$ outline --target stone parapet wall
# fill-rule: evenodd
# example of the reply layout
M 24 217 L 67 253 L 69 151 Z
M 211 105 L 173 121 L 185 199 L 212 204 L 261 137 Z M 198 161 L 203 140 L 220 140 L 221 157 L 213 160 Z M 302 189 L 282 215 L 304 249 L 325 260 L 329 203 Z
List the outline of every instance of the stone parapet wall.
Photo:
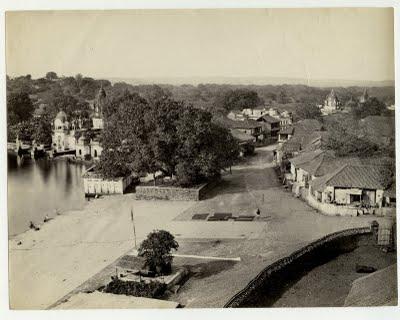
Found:
M 203 184 L 195 188 L 170 187 L 164 186 L 136 186 L 136 199 L 141 200 L 167 200 L 190 201 L 198 201 L 204 199 L 206 194 L 213 188 L 215 187 L 219 180 L 215 180 L 208 183 Z
M 319 239 L 296 251 L 287 257 L 283 258 L 268 266 L 255 277 L 247 286 L 232 297 L 224 306 L 225 308 L 240 307 L 248 301 L 255 292 L 264 285 L 268 283 L 276 274 L 287 268 L 292 264 L 298 261 L 314 251 L 319 250 L 328 244 L 345 239 L 352 236 L 362 235 L 371 233 L 370 227 L 363 227 L 361 228 L 349 229 L 333 233 Z

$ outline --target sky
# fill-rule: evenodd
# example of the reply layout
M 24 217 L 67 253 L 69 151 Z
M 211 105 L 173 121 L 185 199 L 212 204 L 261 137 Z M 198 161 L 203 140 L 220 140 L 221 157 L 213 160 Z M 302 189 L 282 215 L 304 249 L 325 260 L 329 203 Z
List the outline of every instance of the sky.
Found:
M 6 62 L 7 74 L 11 76 L 31 74 L 33 78 L 43 77 L 48 71 L 54 71 L 59 75 L 72 76 L 78 73 L 96 78 L 156 78 L 199 77 L 203 78 L 224 77 L 267 77 L 317 79 L 337 79 L 371 81 L 394 80 L 394 53 L 393 8 L 327 8 L 309 9 L 250 9 L 176 10 L 142 11 L 136 10 L 114 11 L 62 11 L 6 12 Z

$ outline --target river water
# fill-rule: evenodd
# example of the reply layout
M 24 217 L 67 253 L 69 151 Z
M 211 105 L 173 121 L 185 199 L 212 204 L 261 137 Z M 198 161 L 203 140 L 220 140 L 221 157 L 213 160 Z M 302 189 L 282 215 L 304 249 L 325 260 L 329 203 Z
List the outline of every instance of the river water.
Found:
M 84 165 L 67 163 L 64 159 L 50 160 L 46 159 L 34 160 L 25 160 L 22 164 L 18 164 L 16 155 L 8 153 L 8 217 L 9 237 L 23 232 L 28 229 L 30 221 L 39 224 L 43 223 L 44 216 L 53 217 L 60 213 L 70 210 L 79 209 L 83 208 L 85 201 L 83 189 L 83 184 L 81 176 L 85 169 Z

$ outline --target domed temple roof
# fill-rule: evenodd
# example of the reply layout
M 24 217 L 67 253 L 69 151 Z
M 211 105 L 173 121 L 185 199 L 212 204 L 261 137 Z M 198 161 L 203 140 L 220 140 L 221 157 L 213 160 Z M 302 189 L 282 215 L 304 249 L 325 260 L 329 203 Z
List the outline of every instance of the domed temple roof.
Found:
M 67 116 L 65 112 L 61 110 L 60 110 L 56 116 L 56 119 L 58 119 L 64 122 L 67 120 Z

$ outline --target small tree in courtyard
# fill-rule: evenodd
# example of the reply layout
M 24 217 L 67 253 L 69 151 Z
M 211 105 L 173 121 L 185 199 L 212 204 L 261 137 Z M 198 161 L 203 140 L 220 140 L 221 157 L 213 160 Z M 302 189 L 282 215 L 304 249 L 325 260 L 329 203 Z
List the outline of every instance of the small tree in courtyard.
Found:
M 145 263 L 149 270 L 154 272 L 157 274 L 167 274 L 171 272 L 171 267 L 173 258 L 171 254 L 171 249 L 178 250 L 179 244 L 175 240 L 174 236 L 167 231 L 163 230 L 156 230 L 147 235 L 147 237 L 141 244 L 138 252 L 139 256 L 143 256 L 145 259 Z

